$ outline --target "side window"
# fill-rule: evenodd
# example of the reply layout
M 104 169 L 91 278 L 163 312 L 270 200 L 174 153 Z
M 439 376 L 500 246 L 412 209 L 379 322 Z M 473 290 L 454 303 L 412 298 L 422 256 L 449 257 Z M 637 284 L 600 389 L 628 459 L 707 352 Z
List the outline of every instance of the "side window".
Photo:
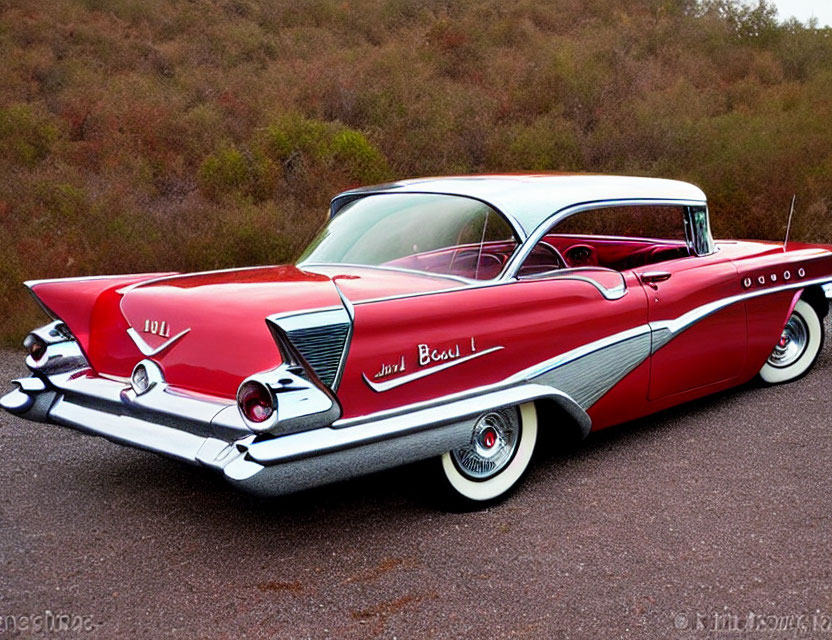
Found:
M 606 207 L 579 212 L 555 224 L 532 251 L 520 269 L 519 275 L 528 276 L 565 268 L 600 267 L 621 271 L 690 255 L 686 234 L 685 209 L 680 206 L 655 205 Z

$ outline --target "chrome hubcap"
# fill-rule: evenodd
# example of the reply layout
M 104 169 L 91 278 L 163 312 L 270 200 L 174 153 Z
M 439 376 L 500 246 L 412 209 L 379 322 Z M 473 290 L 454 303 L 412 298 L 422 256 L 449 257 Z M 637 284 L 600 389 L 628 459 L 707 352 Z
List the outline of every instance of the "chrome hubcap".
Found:
M 788 367 L 798 361 L 803 355 L 808 345 L 809 332 L 806 323 L 800 315 L 793 313 L 784 329 L 780 339 L 768 359 L 768 364 L 780 368 Z
M 470 444 L 451 452 L 453 460 L 461 473 L 474 480 L 485 480 L 502 471 L 512 459 L 519 441 L 520 422 L 516 408 L 485 413 L 476 423 Z

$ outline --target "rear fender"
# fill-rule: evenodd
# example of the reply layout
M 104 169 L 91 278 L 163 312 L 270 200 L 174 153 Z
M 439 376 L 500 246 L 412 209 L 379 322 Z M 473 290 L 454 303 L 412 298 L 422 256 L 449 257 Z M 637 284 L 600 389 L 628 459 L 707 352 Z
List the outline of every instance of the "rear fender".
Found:
M 121 288 L 169 274 L 152 273 L 127 275 L 29 281 L 24 284 L 36 301 L 52 319 L 61 321 L 67 326 L 88 360 L 94 367 L 95 355 L 90 353 L 90 339 L 94 326 L 101 330 L 110 330 L 119 334 L 119 342 L 124 342 L 132 356 L 136 348 L 126 338 L 126 326 L 122 328 L 119 323 L 124 324 L 118 304 L 122 296 Z M 111 349 L 117 343 L 108 342 Z

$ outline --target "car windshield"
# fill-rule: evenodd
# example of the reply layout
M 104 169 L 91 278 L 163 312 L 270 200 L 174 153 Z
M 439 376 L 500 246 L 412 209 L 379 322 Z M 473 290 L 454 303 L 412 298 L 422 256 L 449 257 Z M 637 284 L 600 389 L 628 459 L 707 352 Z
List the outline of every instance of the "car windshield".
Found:
M 511 227 L 503 216 L 481 201 L 461 196 L 433 194 L 376 194 L 363 197 L 346 205 L 325 227 L 300 258 L 299 263 L 348 264 L 407 269 L 479 280 L 496 279 L 518 244 Z

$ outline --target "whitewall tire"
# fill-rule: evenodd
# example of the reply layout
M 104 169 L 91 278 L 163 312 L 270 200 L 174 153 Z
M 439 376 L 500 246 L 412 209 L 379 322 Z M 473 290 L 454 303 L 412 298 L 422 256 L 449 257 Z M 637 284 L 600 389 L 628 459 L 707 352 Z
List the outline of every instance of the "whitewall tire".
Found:
M 823 323 L 818 314 L 808 302 L 799 299 L 784 329 L 779 342 L 774 348 L 766 363 L 760 371 L 759 376 L 763 382 L 772 385 L 794 381 L 806 374 L 815 362 L 823 345 L 824 335 Z
M 484 413 L 478 419 L 469 445 L 441 455 L 441 477 L 453 506 L 469 509 L 481 508 L 506 496 L 519 482 L 529 467 L 537 441 L 537 416 L 534 403 L 530 402 L 519 406 Z

